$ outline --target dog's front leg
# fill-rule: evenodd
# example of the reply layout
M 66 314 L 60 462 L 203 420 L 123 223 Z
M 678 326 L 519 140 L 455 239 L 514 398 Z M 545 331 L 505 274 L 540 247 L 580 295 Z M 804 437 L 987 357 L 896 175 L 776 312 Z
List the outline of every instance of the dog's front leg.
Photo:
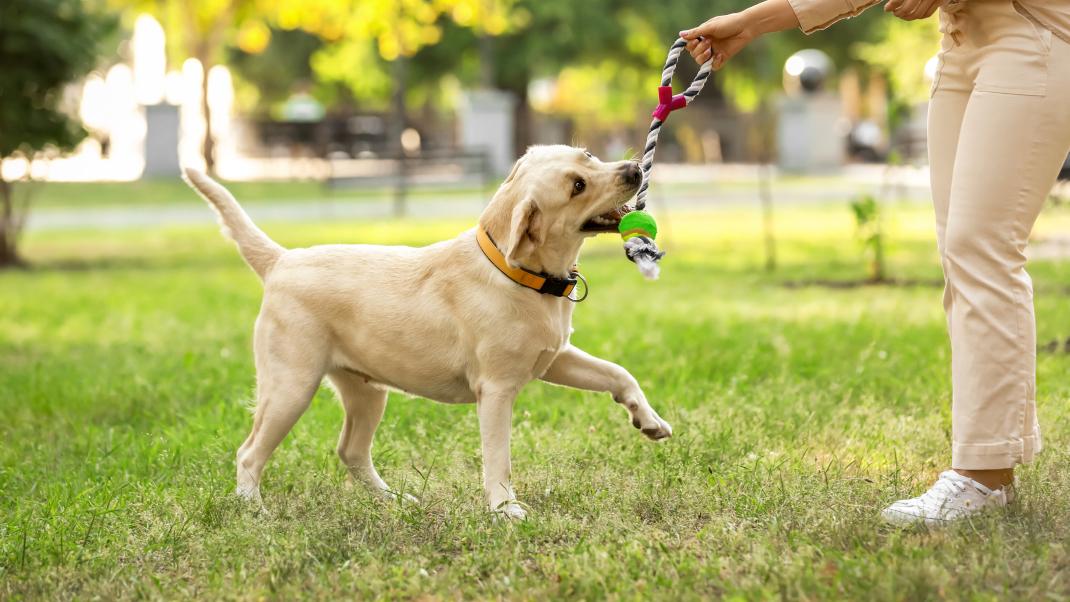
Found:
M 517 502 L 511 483 L 510 436 L 513 404 L 519 389 L 516 385 L 505 385 L 483 384 L 479 389 L 477 400 L 477 408 L 482 446 L 484 487 L 491 511 L 513 519 L 523 519 L 526 513 Z
M 636 379 L 624 367 L 593 356 L 571 345 L 560 352 L 540 379 L 551 383 L 581 389 L 611 393 L 615 401 L 623 405 L 629 412 L 633 425 L 650 438 L 656 440 L 670 437 L 672 433 L 671 426 L 659 416 L 649 404 Z

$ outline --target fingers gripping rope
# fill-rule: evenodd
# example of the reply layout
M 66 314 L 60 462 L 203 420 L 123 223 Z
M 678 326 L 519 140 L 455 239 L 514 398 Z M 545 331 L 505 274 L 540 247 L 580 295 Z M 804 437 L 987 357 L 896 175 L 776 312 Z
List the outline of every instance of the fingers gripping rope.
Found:
M 657 263 L 664 254 L 655 244 L 656 227 L 648 213 L 645 219 L 636 214 L 645 209 L 656 146 L 662 126 L 671 112 L 684 108 L 694 100 L 702 90 L 712 69 L 712 58 L 701 65 L 698 73 L 688 88 L 682 94 L 672 95 L 672 79 L 680 56 L 688 43 L 682 39 L 677 39 L 670 49 L 663 71 L 658 93 L 659 103 L 652 114 L 653 118 L 648 134 L 641 165 L 642 177 L 640 187 L 636 195 L 635 207 L 637 211 L 627 215 L 621 223 L 620 231 L 625 240 L 625 253 L 630 260 L 636 263 L 643 275 L 649 279 L 657 279 L 659 271 Z M 631 215 L 637 216 L 628 220 Z

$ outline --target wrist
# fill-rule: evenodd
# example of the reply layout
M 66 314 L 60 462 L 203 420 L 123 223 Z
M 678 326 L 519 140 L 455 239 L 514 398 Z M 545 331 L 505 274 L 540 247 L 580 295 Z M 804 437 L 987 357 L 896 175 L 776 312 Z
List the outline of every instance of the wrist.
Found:
M 739 13 L 740 28 L 741 34 L 749 40 L 752 40 L 772 31 L 769 27 L 768 19 L 763 16 L 760 10 L 757 10 L 761 5 L 755 5 Z
M 768 0 L 752 6 L 740 13 L 746 31 L 748 31 L 752 39 L 765 34 L 777 32 L 798 27 L 798 20 L 788 0 Z

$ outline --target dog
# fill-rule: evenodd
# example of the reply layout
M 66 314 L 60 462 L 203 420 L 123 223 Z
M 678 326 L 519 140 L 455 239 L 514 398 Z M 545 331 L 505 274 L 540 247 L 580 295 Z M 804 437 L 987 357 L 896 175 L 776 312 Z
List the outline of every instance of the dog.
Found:
M 670 437 L 673 429 L 652 408 L 635 378 L 625 368 L 590 355 L 569 343 L 577 277 L 574 270 L 583 241 L 599 233 L 614 232 L 641 180 L 639 165 L 630 161 L 604 163 L 585 150 L 564 146 L 536 146 L 518 160 L 482 214 L 476 227 L 453 239 L 418 248 L 397 246 L 327 245 L 285 250 L 258 228 L 225 188 L 197 170 L 184 169 L 184 178 L 217 212 L 224 235 L 235 242 L 242 257 L 263 282 L 265 296 L 253 331 L 257 387 L 252 431 L 237 452 L 237 494 L 263 508 L 259 485 L 266 461 L 306 409 L 325 376 L 336 390 L 346 415 L 336 451 L 352 479 L 385 498 L 397 495 L 378 474 L 371 456 L 373 436 L 385 410 L 389 389 L 445 403 L 475 403 L 482 444 L 484 489 L 490 510 L 516 520 L 526 516 L 511 483 L 510 432 L 514 399 L 527 382 L 537 379 L 563 386 L 608 393 L 629 412 L 633 425 L 653 441 Z

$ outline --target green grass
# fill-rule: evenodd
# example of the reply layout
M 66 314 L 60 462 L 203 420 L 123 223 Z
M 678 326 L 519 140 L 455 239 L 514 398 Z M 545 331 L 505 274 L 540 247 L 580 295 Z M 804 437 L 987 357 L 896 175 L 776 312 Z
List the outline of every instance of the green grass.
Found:
M 0 276 L 0 599 L 137 598 L 221 599 L 368 598 L 670 599 L 735 598 L 961 599 L 1070 597 L 1070 453 L 1070 354 L 1040 354 L 1040 407 L 1047 450 L 1021 474 L 1022 503 L 1007 511 L 941 531 L 895 530 L 881 526 L 876 514 L 885 503 L 926 486 L 949 461 L 949 358 L 938 287 L 788 288 L 785 281 L 864 278 L 864 267 L 846 206 L 780 211 L 780 269 L 763 273 L 758 215 L 738 209 L 661 219 L 668 255 L 661 282 L 644 283 L 611 237 L 590 244 L 581 265 L 591 283 L 591 298 L 576 311 L 574 343 L 631 369 L 676 435 L 660 445 L 646 441 L 608 397 L 531 383 L 519 397 L 513 432 L 514 477 L 531 519 L 521 524 L 494 523 L 483 509 L 475 409 L 393 395 L 374 448 L 380 471 L 392 485 L 420 496 L 419 505 L 381 504 L 362 491 L 346 489 L 334 448 L 343 414 L 324 389 L 266 469 L 262 489 L 271 517 L 250 514 L 233 498 L 233 454 L 251 426 L 245 404 L 254 385 L 249 341 L 261 288 L 232 248 L 210 228 L 123 232 L 67 232 L 30 235 L 25 250 L 36 269 Z M 364 222 L 264 227 L 286 246 L 331 242 L 424 243 L 465 229 L 465 222 Z M 939 279 L 928 210 L 896 206 L 889 217 L 891 274 L 922 281 Z M 1070 263 L 1038 262 L 1033 268 L 1041 341 L 1070 337 Z M 1067 228 L 1070 215 L 1045 214 L 1041 231 Z M 652 336 L 636 341 L 619 325 L 635 321 Z
M 198 205 L 203 202 L 178 178 L 142 180 L 134 182 L 76 183 L 50 182 L 46 184 L 31 183 L 33 209 L 74 209 L 88 207 L 98 207 Z M 328 199 L 390 201 L 393 197 L 393 190 L 383 186 L 328 189 L 322 182 L 308 181 L 253 182 L 226 182 L 226 186 L 244 203 L 314 202 Z M 489 193 L 473 187 L 463 188 L 440 188 L 414 187 L 408 194 L 415 200 L 430 196 L 436 197 L 485 195 L 489 197 Z
M 44 210 L 107 207 L 198 205 L 202 202 L 179 178 L 141 180 L 134 182 L 66 183 L 62 182 L 31 183 L 33 209 Z M 241 202 L 255 204 L 299 202 L 321 202 L 327 200 L 388 202 L 394 199 L 394 188 L 379 184 L 358 186 L 352 185 L 331 189 L 317 181 L 225 182 L 227 186 Z M 712 191 L 755 191 L 759 183 L 754 179 L 722 179 L 714 184 L 707 182 L 669 182 L 658 187 L 659 198 L 670 198 L 674 195 L 696 195 Z M 866 185 L 852 184 L 832 176 L 803 176 L 784 174 L 774 178 L 773 185 L 777 191 L 820 192 L 823 187 L 834 186 L 841 190 L 845 185 L 866 189 Z M 452 187 L 414 185 L 407 194 L 414 201 L 430 198 L 456 197 L 489 199 L 494 190 L 465 185 Z

